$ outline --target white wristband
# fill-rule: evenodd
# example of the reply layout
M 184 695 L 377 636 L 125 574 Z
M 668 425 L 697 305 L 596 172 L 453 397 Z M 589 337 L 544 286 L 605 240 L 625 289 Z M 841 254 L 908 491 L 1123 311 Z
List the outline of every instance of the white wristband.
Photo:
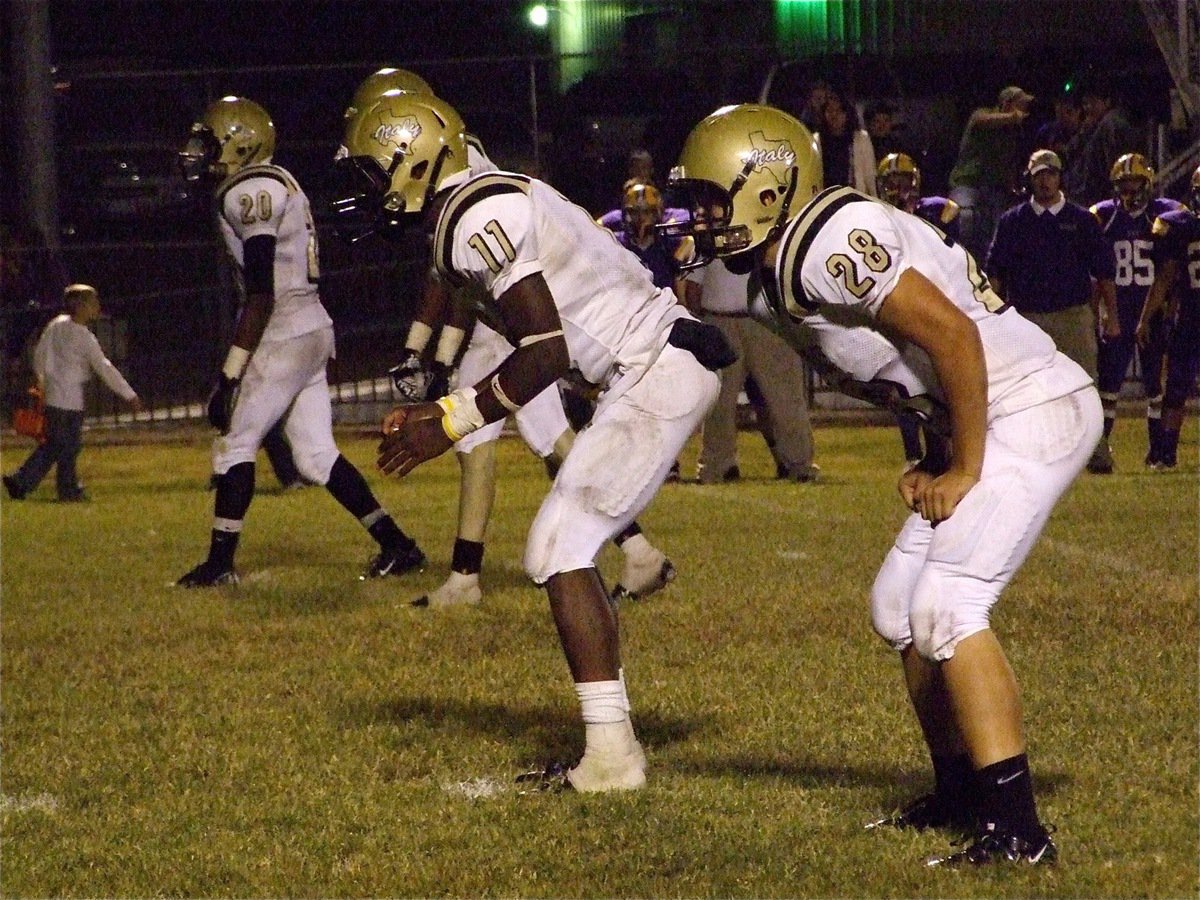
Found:
M 436 401 L 446 414 L 442 417 L 442 426 L 448 437 L 455 443 L 486 424 L 476 402 L 476 391 L 474 387 L 466 387 L 454 391 Z
M 225 376 L 232 380 L 240 379 L 251 357 L 251 352 L 234 344 L 229 350 L 221 370 Z
M 455 326 L 443 325 L 435 355 L 435 361 L 448 366 L 452 365 L 459 349 L 465 337 L 465 331 Z

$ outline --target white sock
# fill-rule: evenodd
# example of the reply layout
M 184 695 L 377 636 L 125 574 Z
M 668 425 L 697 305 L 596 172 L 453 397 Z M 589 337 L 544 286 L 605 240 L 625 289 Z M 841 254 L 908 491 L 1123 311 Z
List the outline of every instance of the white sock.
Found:
M 621 548 L 622 552 L 627 556 L 634 557 L 644 557 L 649 554 L 653 553 L 654 548 L 641 532 L 630 537 L 622 543 Z
M 473 586 L 477 586 L 479 582 L 479 573 L 462 573 L 451 570 L 448 577 L 446 584 L 451 587 L 456 588 L 463 588 Z
M 617 680 L 597 682 L 576 683 L 575 688 L 581 704 L 582 716 L 585 723 L 586 752 L 595 752 L 625 754 L 631 752 L 632 729 L 629 725 L 621 682 Z

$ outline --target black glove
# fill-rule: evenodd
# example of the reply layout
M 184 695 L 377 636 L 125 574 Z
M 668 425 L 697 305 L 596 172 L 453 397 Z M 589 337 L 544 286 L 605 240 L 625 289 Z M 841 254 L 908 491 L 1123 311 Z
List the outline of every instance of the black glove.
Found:
M 424 401 L 427 395 L 431 375 L 423 366 L 419 353 L 411 349 L 406 349 L 400 362 L 388 370 L 397 400 L 408 403 L 415 403 Z
M 211 425 L 224 435 L 229 431 L 233 410 L 237 400 L 240 386 L 240 379 L 232 379 L 221 372 L 208 399 L 207 406 L 207 418 Z
M 426 391 L 425 399 L 434 400 L 444 396 L 450 392 L 449 383 L 453 368 L 445 364 L 435 361 L 431 366 L 428 385 Z

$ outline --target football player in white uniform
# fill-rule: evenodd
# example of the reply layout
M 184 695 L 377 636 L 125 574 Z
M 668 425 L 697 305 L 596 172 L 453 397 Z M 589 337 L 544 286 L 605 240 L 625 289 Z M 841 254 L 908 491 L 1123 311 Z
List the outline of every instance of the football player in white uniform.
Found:
M 719 332 L 692 318 L 669 290 L 655 289 L 646 270 L 582 209 L 538 179 L 500 171 L 471 177 L 462 120 L 450 106 L 434 97 L 399 93 L 360 113 L 347 135 L 348 157 L 340 163 L 359 183 L 354 206 L 376 210 L 382 224 L 397 223 L 416 213 L 432 237 L 437 272 L 452 283 L 482 286 L 479 314 L 516 348 L 490 376 L 432 402 L 397 408 L 385 419 L 379 461 L 382 470 L 402 476 L 470 434 L 522 407 L 574 367 L 604 390 L 591 425 L 578 435 L 531 527 L 523 563 L 532 580 L 544 586 L 581 705 L 586 735 L 584 757 L 566 773 L 566 783 L 581 791 L 632 789 L 645 784 L 646 759 L 633 732 L 619 654 L 616 612 L 594 567 L 601 545 L 628 526 L 655 495 L 675 457 L 716 397 L 719 379 L 714 371 L 732 360 Z
M 400 574 L 424 563 L 423 553 L 379 504 L 360 472 L 341 455 L 334 441 L 326 365 L 334 353 L 333 325 L 319 299 L 316 233 L 306 195 L 288 171 L 271 163 L 275 142 L 275 129 L 265 109 L 246 98 L 226 97 L 212 103 L 194 127 L 179 160 L 189 179 L 219 178 L 216 195 L 221 235 L 238 273 L 244 299 L 234 338 L 208 403 L 208 419 L 220 433 L 213 446 L 213 467 L 217 477 L 214 518 L 208 558 L 177 580 L 185 588 L 237 583 L 234 555 L 253 492 L 256 454 L 268 429 L 281 419 L 302 478 L 324 486 L 368 531 L 380 547 L 363 577 Z
M 389 371 L 399 400 L 414 403 L 448 394 L 450 377 L 468 329 L 472 335 L 459 363 L 458 382 L 471 385 L 495 369 L 514 349 L 500 333 L 474 318 L 470 311 L 475 303 L 451 300 L 452 291 L 434 269 L 429 274 L 418 308 L 406 336 L 404 358 Z M 495 498 L 496 446 L 505 422 L 500 419 L 459 440 L 453 447 L 460 466 L 458 522 L 449 575 L 443 584 L 414 600 L 414 605 L 433 608 L 481 602 L 480 578 L 487 528 Z M 558 387 L 553 384 L 514 414 L 517 430 L 529 448 L 556 471 L 575 438 L 564 411 Z M 613 599 L 642 599 L 665 586 L 677 574 L 671 561 L 645 538 L 635 521 L 613 539 L 624 555 L 623 572 L 613 590 Z M 433 91 L 417 74 L 389 66 L 369 76 L 358 86 L 343 119 L 349 124 L 357 110 L 372 105 L 390 92 L 433 95 Z M 472 176 L 497 170 L 477 138 L 467 134 L 467 164 Z M 432 363 L 427 367 L 422 359 L 433 333 L 441 326 Z
M 872 592 L 873 626 L 900 654 L 909 694 L 935 765 L 936 791 L 876 825 L 972 828 L 974 840 L 962 851 L 930 860 L 930 864 L 980 864 L 1002 859 L 1052 863 L 1058 852 L 1038 817 L 1026 754 L 1018 686 L 989 620 L 991 607 L 1028 554 L 1057 500 L 1083 468 L 1101 431 L 1100 401 L 1087 373 L 1056 350 L 1046 334 L 1001 301 L 967 252 L 930 223 L 846 187 L 816 193 L 820 175 L 809 132 L 794 118 L 767 106 L 725 106 L 702 121 L 689 135 L 671 179 L 675 188 L 691 197 L 698 253 L 725 257 L 738 267 L 763 267 L 770 317 L 799 350 L 843 372 L 842 386 L 897 406 L 916 406 L 941 423 L 951 451 L 947 459 L 927 459 L 900 477 L 899 493 L 911 512 L 875 580 Z

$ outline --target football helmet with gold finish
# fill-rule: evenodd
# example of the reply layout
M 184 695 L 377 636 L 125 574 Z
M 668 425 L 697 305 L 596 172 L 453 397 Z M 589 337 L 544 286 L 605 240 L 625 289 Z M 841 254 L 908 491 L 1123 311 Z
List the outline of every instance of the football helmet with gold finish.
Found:
M 822 168 L 819 153 L 811 132 L 798 120 L 777 108 L 754 104 L 724 106 L 703 119 L 687 136 L 677 164 L 670 172 L 668 185 L 677 205 L 690 209 L 692 221 L 659 226 L 661 231 L 671 236 L 694 236 L 696 248 L 695 264 L 702 264 L 716 257 L 729 257 L 752 250 L 777 237 L 791 217 L 822 188 Z
M 1110 180 L 1116 201 L 1131 215 L 1138 215 L 1146 209 L 1152 198 L 1152 191 L 1156 173 L 1141 153 L 1126 153 L 1115 161 L 1110 171 Z
M 892 205 L 907 210 L 909 205 L 919 198 L 921 174 L 913 159 L 907 153 L 888 153 L 878 164 L 876 184 L 879 197 Z
M 242 97 L 225 96 L 209 105 L 199 120 L 192 125 L 187 142 L 178 155 L 181 169 L 188 180 L 195 181 L 206 175 L 224 178 L 233 175 L 246 166 L 270 161 L 275 151 L 276 131 L 270 116 L 264 108 L 255 102 Z

